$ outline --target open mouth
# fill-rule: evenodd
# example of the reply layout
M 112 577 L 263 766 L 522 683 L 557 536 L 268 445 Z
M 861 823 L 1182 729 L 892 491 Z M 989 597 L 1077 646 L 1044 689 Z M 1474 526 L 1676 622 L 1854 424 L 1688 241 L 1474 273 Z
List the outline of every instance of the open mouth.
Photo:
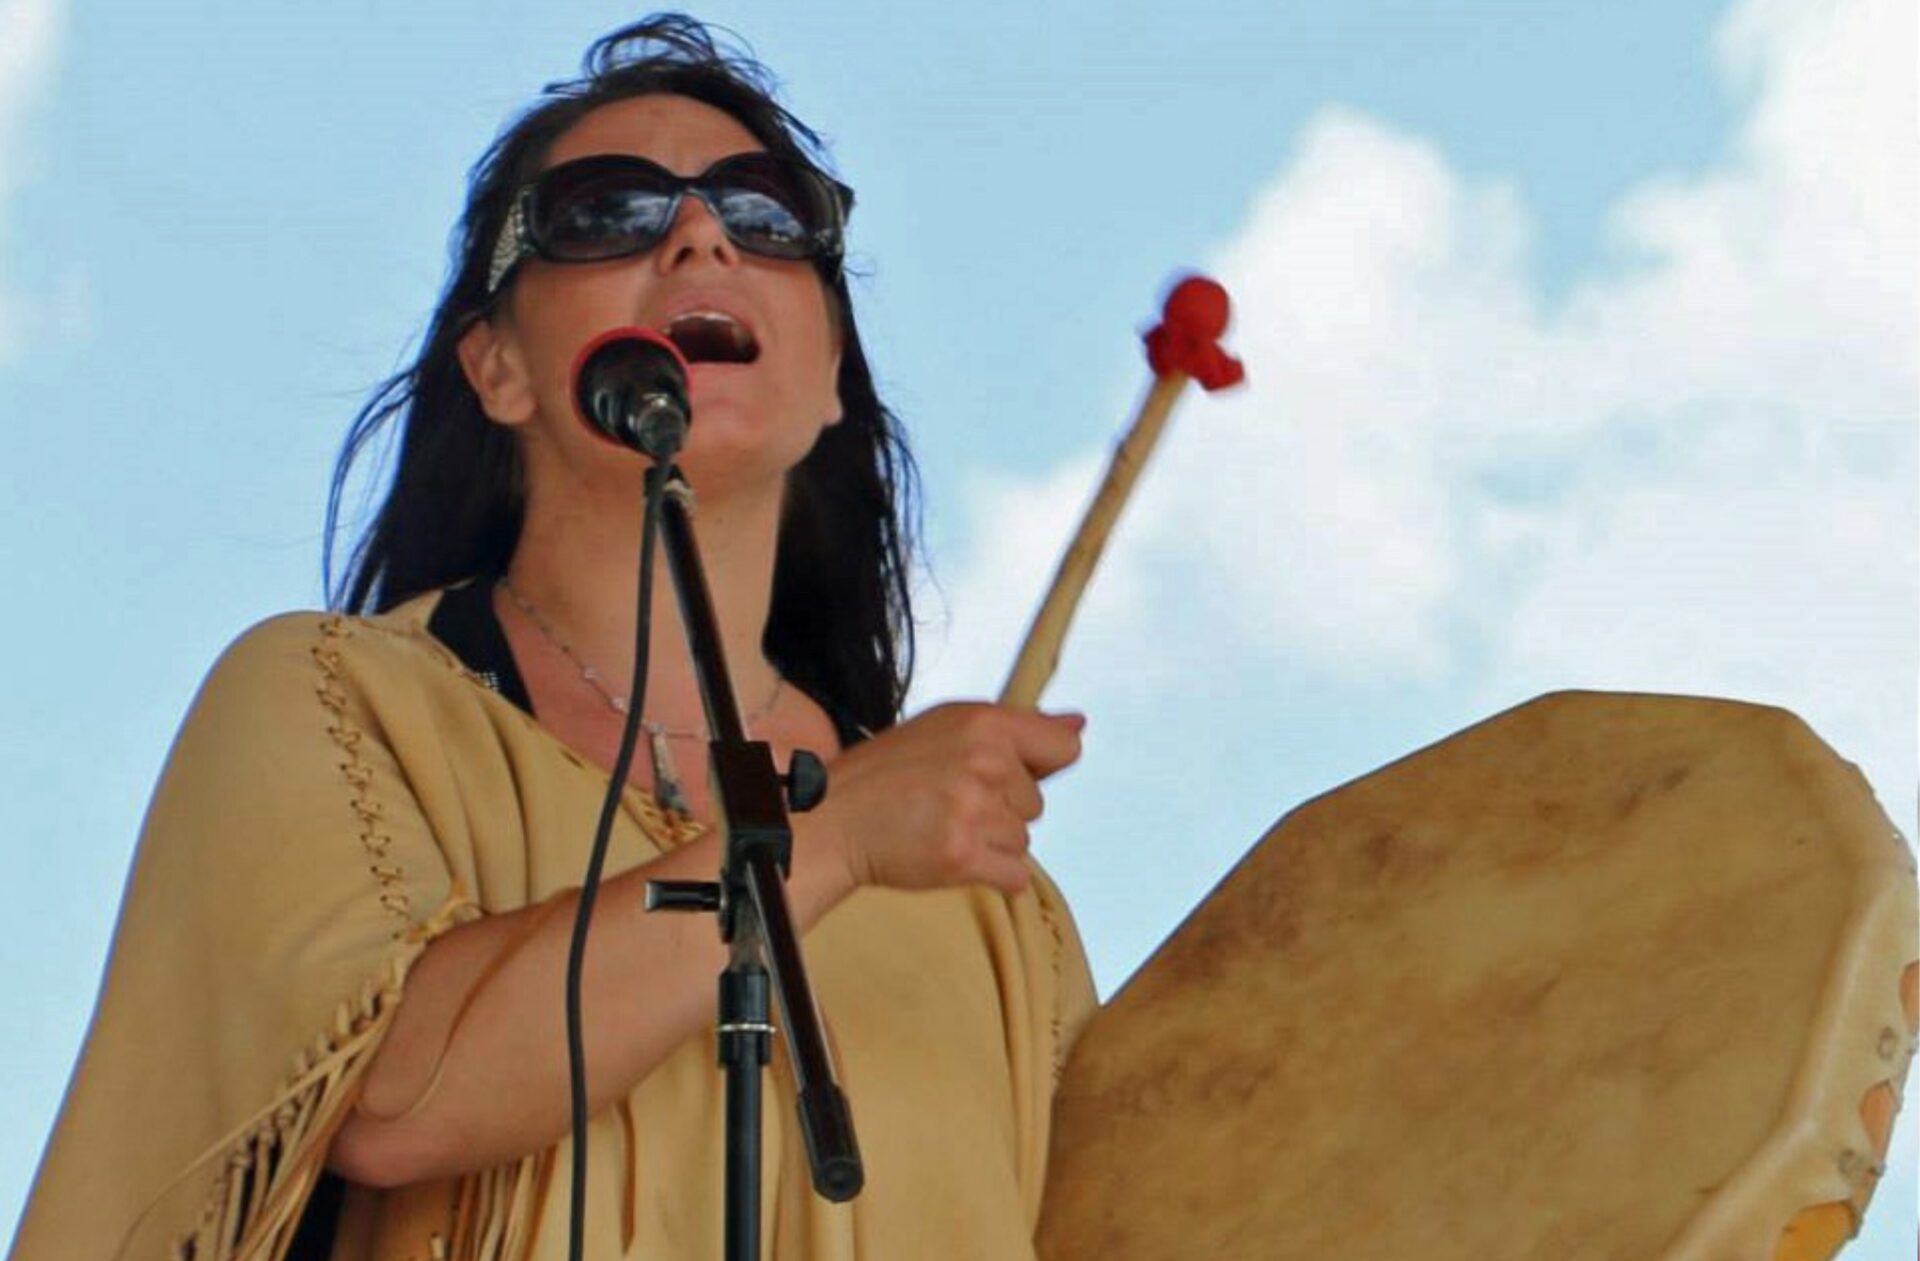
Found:
M 689 364 L 705 363 L 750 364 L 758 358 L 759 346 L 750 328 L 725 313 L 714 311 L 695 311 L 682 314 L 669 321 L 661 331 L 676 347 Z

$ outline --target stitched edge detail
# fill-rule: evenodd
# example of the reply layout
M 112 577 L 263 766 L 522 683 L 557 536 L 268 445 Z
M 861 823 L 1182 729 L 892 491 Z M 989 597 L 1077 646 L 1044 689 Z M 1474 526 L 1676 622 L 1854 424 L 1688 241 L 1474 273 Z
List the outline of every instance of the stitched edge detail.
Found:
M 627 800 L 636 807 L 637 822 L 646 833 L 668 853 L 704 836 L 709 829 L 706 824 L 680 812 L 663 809 L 655 797 L 648 793 L 627 794 Z
M 356 631 L 366 631 L 425 651 L 433 661 L 490 697 L 498 698 L 500 694 L 427 630 L 424 617 L 397 626 L 363 618 L 347 619 L 337 615 L 322 627 L 331 636 L 345 639 Z M 705 823 L 686 815 L 663 809 L 651 793 L 627 792 L 627 800 L 633 804 L 640 828 L 667 853 L 703 837 L 710 829 Z M 507 706 L 516 720 L 551 742 L 558 754 L 574 766 L 605 773 L 539 725 L 534 717 L 511 705 Z M 338 670 L 338 657 L 336 653 L 333 667 Z
M 1037 909 L 1052 939 L 1051 957 L 1052 975 L 1051 1047 L 1053 1083 L 1057 1089 L 1063 1079 L 1065 1064 L 1065 1052 L 1062 1033 L 1064 1021 L 1062 1009 L 1063 995 L 1062 975 L 1065 940 L 1052 899 L 1050 887 L 1044 883 L 1045 877 L 1036 872 L 1039 877 L 1033 884 Z
M 335 615 L 320 623 L 322 641 L 310 650 L 321 675 L 315 690 L 321 705 L 328 711 L 327 732 L 344 757 L 338 765 L 349 788 L 349 806 L 360 824 L 358 838 L 367 856 L 369 870 L 379 887 L 378 899 L 383 908 L 402 922 L 395 932 L 398 937 L 412 918 L 404 870 L 389 857 L 393 838 L 383 829 L 384 810 L 372 791 L 374 772 L 360 749 L 365 734 L 346 717 L 350 698 L 342 681 L 343 656 L 336 644 L 351 637 L 352 631 L 345 618 Z

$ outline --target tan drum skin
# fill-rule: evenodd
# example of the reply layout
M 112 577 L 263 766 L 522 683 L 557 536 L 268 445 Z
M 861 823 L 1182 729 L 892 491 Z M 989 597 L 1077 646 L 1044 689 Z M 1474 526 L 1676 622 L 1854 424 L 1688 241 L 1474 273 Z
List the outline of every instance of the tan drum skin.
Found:
M 1282 1261 L 1816 1261 L 1852 1236 L 1878 1173 L 1914 1044 L 1918 976 L 1914 860 L 1860 777 L 1790 712 L 1721 700 L 1567 692 L 1522 705 L 1294 810 L 1267 835 L 1088 1025 L 1064 1074 L 1039 1243 L 1046 1261 L 1264 1258 Z

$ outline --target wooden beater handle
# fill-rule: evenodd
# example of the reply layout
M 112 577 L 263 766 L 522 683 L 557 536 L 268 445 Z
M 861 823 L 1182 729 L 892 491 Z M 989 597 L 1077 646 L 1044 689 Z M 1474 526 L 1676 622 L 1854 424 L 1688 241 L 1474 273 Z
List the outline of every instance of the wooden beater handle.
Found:
M 1036 709 L 1042 691 L 1055 672 L 1070 622 L 1121 512 L 1155 446 L 1185 385 L 1194 379 L 1210 392 L 1241 381 L 1244 375 L 1241 363 L 1223 352 L 1216 342 L 1226 327 L 1229 306 L 1224 288 L 1202 277 L 1190 277 L 1174 287 L 1165 305 L 1163 322 L 1145 335 L 1148 357 L 1157 379 L 1112 458 L 1104 479 L 1063 558 L 999 698 L 1001 704 L 1022 709 Z

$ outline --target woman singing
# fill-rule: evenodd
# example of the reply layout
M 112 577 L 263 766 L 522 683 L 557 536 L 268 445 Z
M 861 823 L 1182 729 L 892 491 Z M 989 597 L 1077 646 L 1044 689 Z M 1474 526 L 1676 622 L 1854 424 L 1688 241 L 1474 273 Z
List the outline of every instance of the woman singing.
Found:
M 797 748 L 829 761 L 832 789 L 818 810 L 795 816 L 790 896 L 866 1160 L 866 1190 L 848 1205 L 827 1204 L 811 1191 L 783 1049 L 768 1081 L 763 1239 L 773 1259 L 1031 1257 L 1057 1064 L 1095 999 L 1068 910 L 1026 853 L 1044 779 L 1077 759 L 1081 720 L 958 703 L 899 721 L 912 658 L 907 511 L 912 465 L 866 362 L 840 260 L 852 193 L 825 172 L 816 136 L 773 101 L 766 74 L 688 19 L 666 15 L 615 32 L 591 46 L 579 80 L 552 86 L 500 136 L 474 169 L 451 273 L 416 362 L 381 388 L 352 427 L 334 485 L 387 426 L 399 426 L 393 483 L 340 580 L 333 613 L 279 616 L 243 634 L 212 670 L 179 734 L 146 821 L 96 1016 L 16 1240 L 17 1258 L 562 1258 L 567 1247 L 570 1114 L 562 993 L 573 910 L 633 682 L 644 460 L 593 435 L 574 414 L 569 373 L 582 347 L 606 329 L 639 324 L 671 337 L 689 361 L 694 426 L 680 465 L 696 493 L 700 542 L 746 726 L 784 765 Z M 725 950 L 709 917 L 644 914 L 646 881 L 711 878 L 720 867 L 699 694 L 674 601 L 657 600 L 649 630 L 642 738 L 616 822 L 584 969 L 589 1257 L 697 1258 L 721 1254 L 722 1088 L 710 1027 Z

